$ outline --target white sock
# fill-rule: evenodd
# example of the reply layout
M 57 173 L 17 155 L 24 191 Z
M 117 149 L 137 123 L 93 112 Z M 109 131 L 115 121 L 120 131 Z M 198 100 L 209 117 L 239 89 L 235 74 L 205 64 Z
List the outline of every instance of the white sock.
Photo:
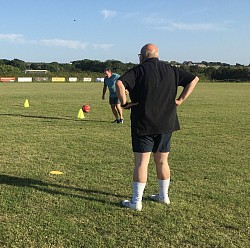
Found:
M 142 200 L 143 194 L 146 184 L 147 183 L 133 182 L 133 194 L 131 202 L 134 204 L 134 203 L 141 202 Z
M 168 192 L 170 181 L 170 177 L 169 179 L 163 180 L 158 179 L 159 193 L 159 197 L 160 199 L 164 199 L 168 197 Z

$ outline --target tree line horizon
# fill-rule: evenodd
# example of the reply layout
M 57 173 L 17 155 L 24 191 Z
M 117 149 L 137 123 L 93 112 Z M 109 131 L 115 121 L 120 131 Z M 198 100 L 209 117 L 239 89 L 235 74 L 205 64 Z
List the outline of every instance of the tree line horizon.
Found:
M 122 62 L 118 60 L 107 60 L 103 62 L 98 60 L 94 60 L 86 59 L 74 61 L 67 63 L 49 62 L 51 63 L 41 62 L 26 62 L 19 59 L 7 60 L 9 59 L 0 59 L 0 76 L 19 76 L 28 75 L 24 72 L 27 70 L 47 70 L 49 75 L 52 76 L 60 74 L 60 76 L 71 76 L 94 77 L 103 77 L 103 72 L 105 68 L 109 68 L 115 73 L 122 74 L 138 64 L 130 63 L 132 62 L 126 63 Z M 165 60 L 164 62 L 178 67 L 183 70 L 188 71 L 198 76 L 203 79 L 207 80 L 218 81 L 250 81 L 250 64 L 246 66 L 236 63 L 235 65 L 231 65 L 226 63 L 220 62 L 209 62 L 203 61 L 199 63 L 194 63 L 191 61 L 185 61 L 181 63 L 174 61 L 169 62 Z

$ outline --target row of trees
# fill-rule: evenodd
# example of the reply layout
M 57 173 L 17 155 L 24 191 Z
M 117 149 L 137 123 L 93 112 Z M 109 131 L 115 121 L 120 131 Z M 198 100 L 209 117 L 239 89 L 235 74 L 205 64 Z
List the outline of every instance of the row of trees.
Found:
M 202 67 L 195 65 L 193 66 L 180 66 L 180 68 L 195 74 L 202 78 L 209 80 L 218 81 L 243 81 L 247 82 L 250 81 L 250 67 L 238 66 L 229 66 L 209 67 Z
M 23 76 L 26 70 L 48 70 L 50 75 L 72 76 L 95 77 L 102 77 L 105 68 L 111 68 L 115 73 L 122 74 L 129 69 L 135 66 L 137 64 L 129 63 L 124 63 L 120 61 L 116 60 L 108 60 L 104 62 L 96 60 L 91 60 L 87 59 L 75 61 L 73 61 L 70 63 L 60 63 L 56 62 L 48 63 L 29 63 L 18 59 L 10 60 L 2 59 L 0 62 L 0 76 Z M 176 62 L 171 62 L 169 63 L 179 67 L 184 70 L 191 72 L 199 76 L 200 78 L 210 80 L 238 81 L 250 81 L 250 67 L 244 66 L 237 64 L 234 66 L 218 62 L 207 62 L 203 61 L 202 63 L 189 65 L 191 64 L 185 63 L 181 64 Z

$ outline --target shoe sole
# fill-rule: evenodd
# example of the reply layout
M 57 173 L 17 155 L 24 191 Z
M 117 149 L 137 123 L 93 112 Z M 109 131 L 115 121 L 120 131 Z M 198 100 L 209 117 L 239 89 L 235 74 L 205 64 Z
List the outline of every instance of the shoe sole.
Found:
M 164 201 L 159 200 L 159 199 L 160 198 L 156 199 L 152 196 L 149 196 L 149 199 L 152 201 L 163 204 L 170 205 L 170 200 L 166 202 Z
M 125 200 L 121 202 L 122 207 L 129 209 L 136 210 L 137 211 L 141 211 L 142 210 L 142 206 L 136 207 L 131 207 L 128 205 L 126 204 L 131 204 L 130 201 L 126 200 Z

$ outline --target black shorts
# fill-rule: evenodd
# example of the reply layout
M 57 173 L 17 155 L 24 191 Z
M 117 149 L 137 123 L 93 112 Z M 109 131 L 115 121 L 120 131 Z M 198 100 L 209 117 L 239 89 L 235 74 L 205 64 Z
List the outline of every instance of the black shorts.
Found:
M 152 153 L 161 152 L 170 152 L 170 147 L 171 137 L 172 133 L 162 134 L 154 135 L 150 135 L 142 136 L 135 134 L 132 133 L 132 144 L 133 152 L 143 153 L 146 152 L 154 152 Z
M 110 96 L 109 101 L 110 105 L 115 104 L 120 104 L 120 102 L 118 98 L 118 97 L 111 98 Z

